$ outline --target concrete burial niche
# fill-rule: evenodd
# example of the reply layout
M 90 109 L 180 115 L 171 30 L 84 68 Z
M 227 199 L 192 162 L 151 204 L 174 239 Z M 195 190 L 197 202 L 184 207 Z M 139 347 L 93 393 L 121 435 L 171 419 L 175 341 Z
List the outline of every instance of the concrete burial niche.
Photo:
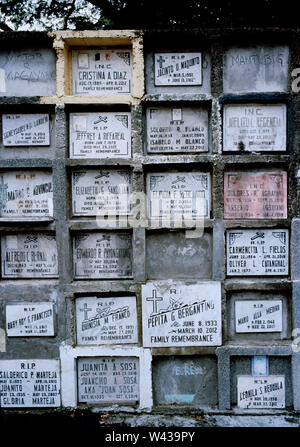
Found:
M 0 51 L 0 96 L 52 96 L 56 94 L 56 58 L 54 50 L 46 48 L 28 48 L 15 48 L 8 51 Z
M 225 104 L 223 108 L 223 152 L 235 151 L 268 152 L 285 152 L 287 148 L 287 108 L 286 104 L 258 104 L 248 103 L 246 104 Z
M 72 51 L 73 77 L 73 95 L 106 95 L 130 93 L 132 88 L 132 53 L 130 49 L 110 48 L 112 49 L 84 49 Z
M 174 232 L 166 231 L 148 231 L 146 238 L 146 268 L 147 278 L 152 279 L 163 279 L 167 278 L 186 279 L 190 278 L 197 279 L 211 279 L 212 275 L 212 233 L 206 230 L 201 237 L 193 238 L 186 238 L 186 231 L 178 231 Z
M 264 171 L 224 172 L 224 219 L 283 219 L 287 218 L 287 171 L 271 171 L 268 170 Z
M 41 233 L 20 233 L 18 234 L 7 234 L 1 236 L 1 277 L 7 279 L 21 279 L 25 278 L 32 279 L 58 278 L 58 259 L 56 239 L 55 234 Z
M 105 403 L 127 403 L 136 404 L 139 400 L 139 360 L 134 357 L 80 357 L 77 361 L 78 395 L 78 402 L 96 403 L 98 404 Z
M 118 278 L 130 278 L 132 275 L 132 236 L 130 233 L 118 232 L 108 232 L 100 233 L 96 232 L 82 233 L 80 232 L 73 235 L 73 257 L 74 279 L 95 279 Z
M 243 384 L 239 382 L 238 377 L 244 377 L 244 380 L 248 381 L 248 390 L 253 390 L 253 400 L 255 397 L 255 389 L 258 388 L 258 395 L 262 392 L 265 399 L 265 408 L 273 409 L 280 408 L 286 408 L 293 405 L 292 383 L 291 368 L 291 356 L 267 356 L 268 360 L 268 374 L 264 376 L 257 375 L 257 376 L 252 375 L 252 368 L 253 356 L 231 356 L 230 363 L 231 376 L 230 383 L 231 405 L 236 407 L 238 404 L 238 392 L 242 393 L 244 390 Z M 282 383 L 282 388 L 274 391 L 276 395 L 278 391 L 278 398 L 279 404 L 272 403 L 272 399 L 269 401 L 270 394 L 272 387 L 268 387 L 275 378 L 277 378 L 276 382 Z M 247 395 L 240 395 L 239 404 L 241 409 L 246 404 L 241 403 Z M 253 379 L 258 379 L 259 383 L 255 384 Z M 247 408 L 254 408 L 256 407 L 251 405 Z M 238 383 L 240 383 L 240 387 L 238 390 Z M 261 391 L 259 391 L 259 387 L 262 387 Z
M 223 64 L 223 93 L 263 92 L 287 92 L 288 88 L 288 76 L 289 48 L 286 46 L 256 46 L 254 47 L 247 47 L 242 48 L 236 47 L 229 48 L 224 55 Z
M 69 118 L 69 144 L 70 158 L 93 158 L 97 159 L 102 158 L 131 158 L 131 113 L 123 111 L 108 112 L 103 110 L 98 112 L 84 112 L 70 113 Z
M 0 360 L 0 373 L 2 378 L 1 385 L 0 403 L 2 408 L 36 408 L 59 407 L 61 402 L 60 393 L 60 367 L 59 360 L 53 359 L 33 359 L 20 360 L 18 359 L 10 360 Z M 19 383 L 12 386 L 12 381 Z M 18 377 L 18 379 L 10 379 L 10 377 Z
M 48 170 L 26 170 L 8 171 L 0 171 L 0 182 L 2 193 L 0 197 L 0 219 L 33 220 L 37 218 L 43 220 L 52 220 L 53 212 L 53 185 L 52 172 Z
M 130 212 L 131 174 L 129 170 L 107 170 L 99 169 L 95 170 L 88 169 L 88 170 L 72 171 L 72 207 L 74 216 L 103 216 L 107 215 L 118 216 L 127 216 Z
M 146 108 L 145 116 L 146 125 L 145 146 L 145 153 L 152 154 L 195 153 L 204 153 L 209 151 L 210 143 L 209 114 L 208 107 L 202 105 L 198 107 L 189 107 L 174 103 L 173 105 L 161 106 L 157 104 Z
M 244 291 L 228 293 L 227 308 L 227 320 L 228 336 L 229 340 L 239 342 L 247 345 L 250 342 L 265 342 L 278 341 L 284 339 L 289 339 L 291 335 L 290 304 L 287 294 L 276 291 L 272 292 Z
M 76 337 L 77 345 L 108 345 L 119 344 L 138 343 L 138 337 L 137 312 L 136 296 L 84 296 L 82 297 L 77 297 L 75 302 L 76 310 Z
M 178 356 L 162 357 L 154 357 L 152 362 L 153 368 L 153 393 L 154 405 L 173 406 L 177 405 L 194 407 L 209 406 L 216 405 L 218 400 L 217 393 L 217 362 L 214 356 Z
M 150 52 L 146 54 L 145 59 L 146 68 L 145 72 L 146 80 L 146 92 L 149 94 L 166 94 L 179 95 L 199 93 L 210 93 L 210 85 L 211 65 L 210 56 L 206 51 L 192 50 L 184 50 L 180 51 L 173 49 L 168 52 L 165 48 L 163 52 L 159 50 L 154 52 Z
M 289 272 L 289 230 L 285 229 L 269 229 L 258 228 L 254 229 L 235 229 L 226 231 L 226 254 L 227 276 L 286 276 Z
M 0 112 L 1 113 L 0 120 L 0 159 L 5 159 L 44 158 L 51 159 L 55 158 L 55 116 L 52 108 L 32 109 L 37 111 L 33 113 L 28 113 L 28 106 L 24 107 L 10 108 L 8 113 L 8 107 L 3 107 Z M 6 124 L 10 121 L 10 125 Z

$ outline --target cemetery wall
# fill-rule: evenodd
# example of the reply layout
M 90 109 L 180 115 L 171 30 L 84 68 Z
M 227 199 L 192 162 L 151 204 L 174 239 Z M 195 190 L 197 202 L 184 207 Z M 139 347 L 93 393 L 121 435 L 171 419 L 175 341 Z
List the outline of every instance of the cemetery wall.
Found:
M 271 29 L 242 30 L 74 31 L 0 33 L 0 224 L 1 246 L 0 315 L 0 411 L 53 411 L 78 407 L 109 415 L 111 423 L 125 419 L 129 425 L 155 424 L 161 415 L 175 425 L 174 415 L 199 425 L 199 414 L 231 418 L 232 424 L 244 417 L 295 417 L 300 410 L 299 349 L 300 320 L 299 305 L 299 249 L 300 239 L 299 170 L 300 104 L 297 80 L 299 65 L 299 31 Z

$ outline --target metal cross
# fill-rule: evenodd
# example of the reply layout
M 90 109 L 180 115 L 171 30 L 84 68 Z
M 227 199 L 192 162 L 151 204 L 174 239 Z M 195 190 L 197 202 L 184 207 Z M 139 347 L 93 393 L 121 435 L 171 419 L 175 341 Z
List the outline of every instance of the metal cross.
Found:
M 154 288 L 152 292 L 152 297 L 148 297 L 147 296 L 146 301 L 152 301 L 153 303 L 153 312 L 151 313 L 157 313 L 157 302 L 163 300 L 163 297 L 159 297 L 157 296 L 157 292 Z

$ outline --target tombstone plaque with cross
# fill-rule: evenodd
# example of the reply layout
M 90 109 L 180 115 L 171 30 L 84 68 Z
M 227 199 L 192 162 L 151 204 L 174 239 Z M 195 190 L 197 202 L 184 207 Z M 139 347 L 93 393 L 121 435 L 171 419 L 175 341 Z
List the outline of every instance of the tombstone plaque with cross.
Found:
M 162 281 L 148 282 L 142 286 L 143 336 L 143 346 L 148 347 L 189 346 L 214 346 L 221 345 L 221 290 L 219 282 L 206 281 L 195 284 L 186 284 L 182 282 L 174 282 L 170 281 Z
M 162 172 L 158 173 L 152 173 L 148 174 L 147 179 L 148 217 L 156 223 L 160 222 L 167 226 L 183 227 L 184 222 L 190 223 L 210 216 L 210 174 L 205 172 Z
M 287 229 L 235 229 L 227 231 L 226 236 L 227 270 L 227 275 L 234 276 L 269 275 L 284 276 L 288 274 L 289 270 L 289 233 Z
M 101 296 L 85 296 L 76 298 L 76 332 L 78 345 L 107 345 L 133 343 L 138 342 L 137 331 L 137 321 L 136 296 L 113 296 L 109 297 Z
M 78 113 L 70 113 L 69 140 L 70 154 L 70 158 L 131 158 L 131 113 L 124 111 L 108 112 L 100 111 L 96 113 L 88 113 L 84 112 Z
M 185 86 L 202 85 L 202 56 L 200 52 L 188 52 L 184 53 L 154 53 L 155 84 L 157 86 Z

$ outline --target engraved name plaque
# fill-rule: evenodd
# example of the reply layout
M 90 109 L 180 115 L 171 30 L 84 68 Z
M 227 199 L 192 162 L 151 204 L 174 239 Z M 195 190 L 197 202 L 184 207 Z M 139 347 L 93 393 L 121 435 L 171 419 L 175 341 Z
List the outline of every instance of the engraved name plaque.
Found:
M 136 403 L 139 399 L 139 360 L 134 357 L 97 357 L 83 358 L 78 358 L 78 402 L 95 402 L 99 403 L 104 402 L 113 402 L 117 403 L 121 402 Z
M 287 218 L 287 173 L 284 171 L 268 171 L 266 172 L 233 172 L 224 174 L 224 219 L 283 219 Z
M 208 112 L 203 108 L 199 109 L 186 107 L 179 108 L 161 107 L 147 109 L 147 153 L 153 153 L 208 152 Z
M 70 126 L 69 130 L 70 144 L 70 158 L 127 158 L 131 157 L 131 114 L 128 112 L 101 112 L 97 113 L 70 113 Z
M 93 232 L 89 233 L 80 233 L 75 235 L 73 239 L 73 247 L 74 275 L 76 279 L 83 279 L 128 278 L 132 276 L 132 246 L 131 235 L 127 233 L 104 233 Z
M 95 50 L 73 50 L 73 94 L 78 95 L 114 95 L 126 93 L 130 93 L 131 89 L 131 83 L 132 67 L 131 54 L 130 50 L 118 49 L 110 49 L 106 50 L 100 49 Z

